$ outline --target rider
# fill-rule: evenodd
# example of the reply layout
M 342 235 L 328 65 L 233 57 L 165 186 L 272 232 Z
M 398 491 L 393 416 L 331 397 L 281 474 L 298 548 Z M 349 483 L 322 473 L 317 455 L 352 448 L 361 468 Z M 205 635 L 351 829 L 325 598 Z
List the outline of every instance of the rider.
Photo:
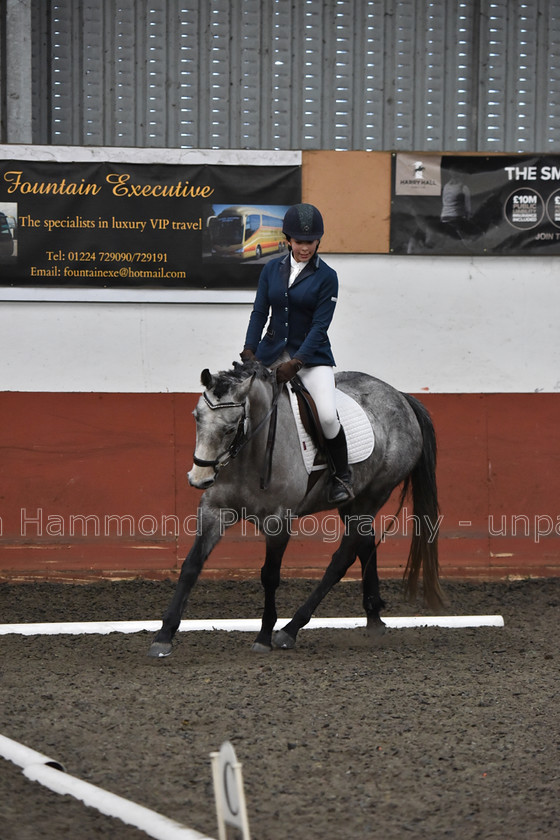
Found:
M 335 384 L 333 367 L 335 363 L 327 333 L 337 302 L 338 282 L 337 273 L 321 259 L 317 252 L 324 230 L 323 220 L 318 208 L 309 204 L 299 204 L 288 208 L 283 221 L 283 231 L 289 246 L 289 254 L 266 263 L 261 274 L 241 357 L 243 361 L 257 359 L 267 366 L 276 368 L 277 382 L 287 382 L 297 374 L 315 401 L 332 471 L 329 483 L 328 502 L 339 505 L 353 498 L 345 432 L 339 420 L 336 408 Z M 262 333 L 271 310 L 271 315 L 264 338 Z

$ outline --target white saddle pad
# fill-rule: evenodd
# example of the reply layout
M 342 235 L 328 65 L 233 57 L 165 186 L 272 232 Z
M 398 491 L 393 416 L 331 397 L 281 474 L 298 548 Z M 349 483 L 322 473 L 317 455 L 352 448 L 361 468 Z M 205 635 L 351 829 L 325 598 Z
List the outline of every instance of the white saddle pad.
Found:
M 337 409 L 340 421 L 344 428 L 347 441 L 349 461 L 350 465 L 361 462 L 370 456 L 374 448 L 374 433 L 364 409 L 352 398 L 343 391 L 336 389 L 336 395 Z M 290 386 L 288 391 L 299 437 L 301 453 L 307 472 L 327 468 L 325 463 L 315 465 L 314 463 L 317 452 L 317 447 L 303 426 L 296 394 Z

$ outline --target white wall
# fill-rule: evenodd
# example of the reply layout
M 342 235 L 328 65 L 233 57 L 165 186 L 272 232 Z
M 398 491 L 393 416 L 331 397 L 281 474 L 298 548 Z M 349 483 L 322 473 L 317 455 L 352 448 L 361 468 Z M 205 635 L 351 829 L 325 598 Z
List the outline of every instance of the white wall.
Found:
M 462 258 L 371 255 L 325 255 L 325 259 L 339 272 L 340 288 L 339 302 L 330 333 L 338 369 L 360 369 L 381 377 L 403 390 L 451 393 L 560 391 L 560 354 L 558 320 L 560 309 L 560 275 L 557 258 Z M 169 303 L 84 301 L 84 292 L 77 292 L 75 302 L 24 300 L 20 298 L 64 296 L 65 292 L 36 292 L 32 290 L 2 290 L 0 297 L 10 296 L 14 299 L 0 302 L 0 390 L 25 391 L 173 392 L 200 390 L 199 377 L 202 367 L 218 370 L 229 367 L 242 347 L 253 294 L 233 292 L 229 297 L 241 303 Z M 197 295 L 166 293 L 167 298 L 197 299 Z M 141 300 L 146 293 L 128 294 Z M 220 295 L 201 295 L 215 299 Z

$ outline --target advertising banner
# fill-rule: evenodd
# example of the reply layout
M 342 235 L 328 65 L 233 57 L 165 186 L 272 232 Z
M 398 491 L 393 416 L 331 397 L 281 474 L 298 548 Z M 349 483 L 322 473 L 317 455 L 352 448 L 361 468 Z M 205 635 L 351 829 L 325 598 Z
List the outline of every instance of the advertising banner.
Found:
M 548 255 L 560 254 L 560 156 L 544 155 L 500 155 L 492 156 L 405 154 L 398 153 L 393 156 L 390 238 L 390 252 L 398 254 Z
M 301 200 L 301 170 L 299 166 L 255 166 L 100 163 L 70 163 L 4 159 L 0 163 L 0 286 L 46 286 L 208 289 L 255 288 L 264 262 L 280 254 L 285 247 L 281 226 L 286 208 Z

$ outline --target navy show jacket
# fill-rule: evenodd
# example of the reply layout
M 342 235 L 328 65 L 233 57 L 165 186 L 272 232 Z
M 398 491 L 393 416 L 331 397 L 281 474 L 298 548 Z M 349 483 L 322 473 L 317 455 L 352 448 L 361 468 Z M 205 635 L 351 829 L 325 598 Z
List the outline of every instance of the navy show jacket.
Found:
M 270 365 L 286 350 L 291 358 L 297 358 L 307 365 L 336 365 L 327 332 L 335 310 L 338 292 L 338 280 L 336 272 L 316 254 L 301 271 L 292 285 L 288 287 L 290 272 L 290 253 L 271 261 L 265 265 L 261 274 L 246 336 L 245 347 L 251 349 L 263 364 Z M 270 312 L 270 318 L 264 338 L 262 333 Z

